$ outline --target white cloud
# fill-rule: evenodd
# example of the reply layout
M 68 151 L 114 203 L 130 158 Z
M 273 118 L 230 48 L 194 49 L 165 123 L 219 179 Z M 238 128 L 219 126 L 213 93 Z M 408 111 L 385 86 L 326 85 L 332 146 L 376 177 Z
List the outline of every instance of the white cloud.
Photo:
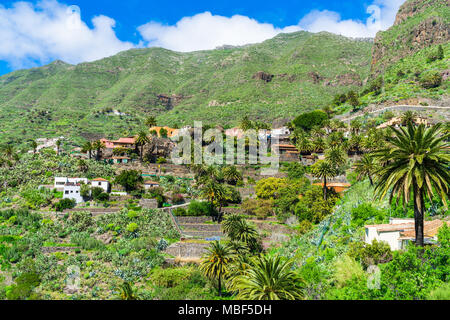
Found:
M 70 63 L 77 63 L 87 61 L 93 61 L 104 57 L 113 55 L 120 51 L 134 47 L 132 43 L 119 41 L 114 32 L 115 20 L 102 15 L 97 16 L 92 19 L 93 29 L 86 25 L 81 19 L 76 7 L 69 7 L 59 3 L 55 0 L 45 0 L 34 5 L 27 2 L 15 2 L 11 8 L 0 7 L 0 59 L 9 62 L 13 68 L 27 67 L 32 66 L 36 62 L 45 63 L 55 59 L 60 59 Z
M 55 0 L 43 0 L 35 4 L 28 2 L 16 2 L 9 8 L 0 5 L 0 60 L 7 61 L 14 69 L 39 65 L 56 59 L 60 59 L 73 64 L 100 59 L 134 47 L 149 46 L 157 46 L 183 52 L 212 49 L 222 45 L 242 45 L 261 42 L 279 34 L 303 30 L 314 32 L 327 31 L 351 37 L 374 37 L 377 31 L 386 29 L 393 24 L 398 7 L 406 0 L 374 0 L 368 11 L 369 18 L 365 21 L 351 20 L 343 20 L 339 13 L 330 11 L 313 11 L 300 20 L 299 24 L 282 28 L 278 28 L 268 23 L 262 23 L 249 17 L 238 15 L 227 17 L 212 14 L 208 12 L 200 13 L 191 17 L 184 17 L 174 25 L 164 25 L 157 22 L 150 22 L 137 28 L 143 40 L 136 44 L 119 40 L 114 32 L 115 20 L 100 14 L 92 19 L 93 27 L 89 27 L 81 18 L 79 12 Z
M 222 45 L 243 45 L 251 43 L 257 43 L 271 38 L 282 32 L 292 32 L 302 30 L 297 26 L 292 26 L 285 28 L 275 28 L 272 24 L 262 23 L 248 17 L 239 15 L 228 17 L 213 15 L 209 12 L 204 12 L 191 17 L 185 17 L 179 21 L 173 26 L 168 26 L 155 22 L 151 22 L 139 27 L 138 29 L 142 36 L 149 44 L 149 46 L 158 46 L 177 51 L 186 52 L 191 51 L 213 49 Z
M 401 4 L 405 2 L 405 0 L 376 0 L 367 8 L 367 12 L 371 16 L 365 20 L 367 21 L 351 20 L 353 19 L 342 20 L 340 14 L 336 12 L 326 10 L 322 11 L 312 11 L 299 22 L 299 26 L 308 31 L 315 32 L 326 31 L 350 37 L 374 37 L 378 31 L 387 29 L 393 24 L 397 12 Z
M 285 33 L 303 30 L 314 32 L 326 31 L 350 37 L 374 37 L 378 31 L 387 29 L 392 25 L 399 7 L 406 0 L 376 0 L 366 9 L 369 16 L 365 22 L 351 19 L 343 21 L 339 13 L 327 10 L 321 11 L 313 11 L 300 20 L 299 24 L 282 28 L 276 28 L 272 24 L 262 23 L 245 16 L 236 15 L 231 18 L 212 14 L 208 12 L 201 13 L 191 17 L 184 17 L 174 25 L 166 25 L 156 22 L 150 22 L 138 28 L 138 30 L 148 46 L 158 46 L 177 51 L 185 52 L 212 49 L 222 45 L 241 45 L 261 42 L 271 38 L 280 33 Z

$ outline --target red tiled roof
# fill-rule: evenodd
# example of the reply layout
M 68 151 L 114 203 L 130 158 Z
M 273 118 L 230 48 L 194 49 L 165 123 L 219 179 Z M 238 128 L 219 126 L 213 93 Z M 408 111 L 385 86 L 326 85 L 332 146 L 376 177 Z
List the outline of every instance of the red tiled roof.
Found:
M 135 142 L 135 138 L 121 138 L 115 141 L 112 142 L 116 143 L 132 144 L 136 143 Z
M 108 180 L 101 178 L 97 178 L 92 180 L 93 181 L 101 181 L 108 182 Z
M 154 184 L 159 185 L 159 182 L 152 181 L 148 180 L 150 181 L 145 181 L 144 184 L 151 184 L 156 185 Z

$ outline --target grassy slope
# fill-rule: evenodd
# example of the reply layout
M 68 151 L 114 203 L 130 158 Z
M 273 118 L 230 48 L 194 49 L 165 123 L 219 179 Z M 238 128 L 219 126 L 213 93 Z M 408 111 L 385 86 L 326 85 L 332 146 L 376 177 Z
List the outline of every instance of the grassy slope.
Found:
M 326 33 L 313 34 L 305 32 L 280 35 L 263 43 L 239 48 L 188 53 L 178 53 L 158 48 L 131 50 L 91 63 L 85 63 L 73 66 L 57 62 L 45 67 L 19 71 L 0 77 L 0 140 L 6 141 L 64 134 L 76 137 L 92 137 L 96 134 L 116 137 L 129 132 L 140 126 L 144 117 L 148 115 L 157 115 L 161 123 L 176 124 L 191 124 L 194 119 L 211 123 L 234 124 L 245 115 L 263 120 L 291 117 L 301 112 L 328 104 L 335 93 L 350 90 L 351 86 L 326 87 L 322 82 L 335 80 L 336 76 L 348 73 L 359 74 L 363 81 L 368 75 L 372 43 L 355 41 Z M 168 108 L 157 99 L 158 94 L 177 94 L 186 97 L 181 103 L 173 108 Z M 251 78 L 258 70 L 277 75 L 270 83 Z M 122 118 L 97 112 L 110 108 L 131 114 Z M 314 84 L 309 73 L 315 71 L 326 79 L 319 84 Z M 219 106 L 208 106 L 214 99 Z M 287 79 L 292 76 L 296 78 L 292 82 Z M 286 77 L 277 77 L 287 73 Z
M 381 103 L 387 101 L 395 102 L 405 99 L 421 97 L 435 99 L 439 99 L 444 95 L 448 95 L 450 92 L 448 78 L 440 87 L 432 89 L 424 89 L 419 82 L 422 75 L 429 71 L 442 71 L 450 69 L 450 44 L 447 39 L 446 43 L 439 39 L 443 46 L 446 58 L 430 63 L 426 61 L 430 53 L 437 51 L 438 43 L 420 49 L 413 41 L 413 36 L 415 28 L 426 21 L 446 26 L 450 26 L 450 8 L 447 0 L 423 0 L 421 1 L 411 0 L 403 5 L 401 10 L 413 10 L 414 14 L 399 24 L 393 26 L 384 32 L 380 32 L 377 36 L 377 40 L 384 47 L 384 56 L 373 66 L 375 70 L 384 66 L 383 76 L 385 81 L 385 87 L 382 94 L 378 96 L 367 95 L 361 100 L 365 103 Z

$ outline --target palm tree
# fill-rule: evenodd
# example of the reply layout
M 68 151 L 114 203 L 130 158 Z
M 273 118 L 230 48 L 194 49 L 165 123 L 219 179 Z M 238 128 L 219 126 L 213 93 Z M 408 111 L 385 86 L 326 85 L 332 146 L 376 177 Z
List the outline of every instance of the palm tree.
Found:
M 252 122 L 246 115 L 241 121 L 239 127 L 244 131 L 246 131 L 252 129 L 254 127 Z
M 375 152 L 374 156 L 385 165 L 377 172 L 378 176 L 375 189 L 378 197 L 382 199 L 390 192 L 390 202 L 395 195 L 398 202 L 401 198 L 405 207 L 412 197 L 414 204 L 414 210 L 416 245 L 424 246 L 424 225 L 425 197 L 432 199 L 435 189 L 439 194 L 446 207 L 446 199 L 449 193 L 450 176 L 449 171 L 450 156 L 448 152 L 449 143 L 447 141 L 449 134 L 442 134 L 441 125 L 439 124 L 427 129 L 423 124 L 417 127 L 409 122 L 406 128 L 395 129 L 391 127 L 394 135 L 386 137 L 387 143 L 386 147 Z
M 99 161 L 101 156 L 101 152 L 106 146 L 99 140 L 98 140 L 94 142 L 92 146 L 94 151 L 95 149 L 96 151 L 96 161 Z
M 231 166 L 227 166 L 222 170 L 225 181 L 230 184 L 235 185 L 237 184 L 237 182 L 242 180 L 242 175 L 240 171 L 238 170 L 236 166 L 232 165 Z
M 210 179 L 201 187 L 200 191 L 202 196 L 202 197 L 208 201 L 213 208 L 218 208 L 218 214 L 217 221 L 220 222 L 221 220 L 221 210 L 223 206 L 226 202 L 228 198 L 228 194 L 226 190 L 223 185 L 214 180 Z
M 88 170 L 89 169 L 87 164 L 85 160 L 81 159 L 80 158 L 77 164 L 79 169 L 79 170 L 83 172 L 84 173 L 86 173 Z
M 222 294 L 222 279 L 226 276 L 233 261 L 234 256 L 232 250 L 230 246 L 226 244 L 222 244 L 218 241 L 214 241 L 207 250 L 208 251 L 204 256 L 202 261 L 200 265 L 200 270 L 203 272 L 205 276 L 213 280 L 218 280 L 218 293 L 220 297 Z
M 261 256 L 256 257 L 250 264 L 250 268 L 239 275 L 233 278 L 231 288 L 238 292 L 237 298 L 245 300 L 299 300 L 304 298 L 303 286 L 304 282 L 292 269 L 293 261 L 284 259 L 279 256 Z
M 31 146 L 33 150 L 33 154 L 36 154 L 37 149 L 38 145 L 36 141 L 32 140 L 31 142 Z
M 244 216 L 236 214 L 232 214 L 225 217 L 222 227 L 223 232 L 229 235 L 232 235 L 237 233 L 237 223 L 241 221 L 245 220 Z
M 150 142 L 150 140 L 145 131 L 140 131 L 138 134 L 137 138 L 136 136 L 136 144 L 140 146 L 140 161 L 143 162 L 143 156 L 144 150 L 143 150 L 145 145 Z
M 90 159 L 92 158 L 92 151 L 94 150 L 93 145 L 94 144 L 88 141 L 82 146 L 81 152 L 86 153 L 88 153 L 89 160 Z
M 156 120 L 153 116 L 149 116 L 145 121 L 145 125 L 150 128 L 155 126 L 157 125 L 157 121 Z
M 323 191 L 324 199 L 326 202 L 327 198 L 327 182 L 328 178 L 332 178 L 332 177 L 336 176 L 337 172 L 334 165 L 328 161 L 324 160 L 323 160 L 316 162 L 312 167 L 312 173 L 314 177 L 323 179 Z
M 351 131 L 352 133 L 357 135 L 361 129 L 362 128 L 362 124 L 360 120 L 361 119 L 355 119 L 351 121 L 350 124 Z
M 293 135 L 293 139 L 292 139 L 296 146 L 299 151 L 303 153 L 308 153 L 312 151 L 313 151 L 314 147 L 311 141 L 310 137 L 304 130 L 300 129 L 296 129 Z
M 372 177 L 375 172 L 377 169 L 377 164 L 374 159 L 370 154 L 365 154 L 360 160 L 355 163 L 356 167 L 355 171 L 358 175 L 358 180 L 361 180 L 368 176 L 371 186 L 373 186 L 373 181 Z
M 407 111 L 402 115 L 401 119 L 402 125 L 406 126 L 410 123 L 414 124 L 417 118 L 417 114 L 415 112 L 411 111 Z
M 336 167 L 339 167 L 343 165 L 347 162 L 347 155 L 346 153 L 341 146 L 332 146 L 331 148 L 327 149 L 325 155 L 325 159 L 330 163 Z
M 62 142 L 60 139 L 58 139 L 55 144 L 56 146 L 56 150 L 58 156 L 60 152 L 60 149 Z

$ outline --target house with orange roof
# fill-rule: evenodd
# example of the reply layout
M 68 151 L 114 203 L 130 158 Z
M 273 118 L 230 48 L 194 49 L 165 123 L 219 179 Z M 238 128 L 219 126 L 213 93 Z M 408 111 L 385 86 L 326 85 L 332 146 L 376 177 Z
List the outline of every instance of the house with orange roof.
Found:
M 170 138 L 177 135 L 179 131 L 179 129 L 171 128 L 166 126 L 162 127 L 158 126 L 154 126 L 149 129 L 150 132 L 156 132 L 159 137 L 161 137 L 161 133 L 160 133 L 162 129 L 165 129 L 167 133 L 167 138 Z
M 108 180 L 101 178 L 97 178 L 90 181 L 90 183 L 91 187 L 102 188 L 106 193 L 110 193 L 111 190 L 110 183 Z
M 159 182 L 148 180 L 144 182 L 144 186 L 145 190 L 152 189 L 150 188 L 155 188 L 160 186 Z
M 351 186 L 351 184 L 350 183 L 346 183 L 330 182 L 331 183 L 327 183 L 327 188 L 333 189 L 336 193 L 343 193 L 348 190 Z M 314 183 L 313 185 L 322 187 L 323 189 L 323 182 L 321 183 Z
M 370 245 L 374 240 L 387 242 L 393 251 L 405 249 L 408 243 L 415 241 L 415 228 L 414 219 L 391 219 L 389 224 L 367 225 L 365 227 L 365 242 Z M 450 227 L 450 221 L 434 220 L 432 221 L 424 221 L 424 240 L 426 244 L 432 244 L 436 242 L 438 231 L 443 225 L 445 223 Z

